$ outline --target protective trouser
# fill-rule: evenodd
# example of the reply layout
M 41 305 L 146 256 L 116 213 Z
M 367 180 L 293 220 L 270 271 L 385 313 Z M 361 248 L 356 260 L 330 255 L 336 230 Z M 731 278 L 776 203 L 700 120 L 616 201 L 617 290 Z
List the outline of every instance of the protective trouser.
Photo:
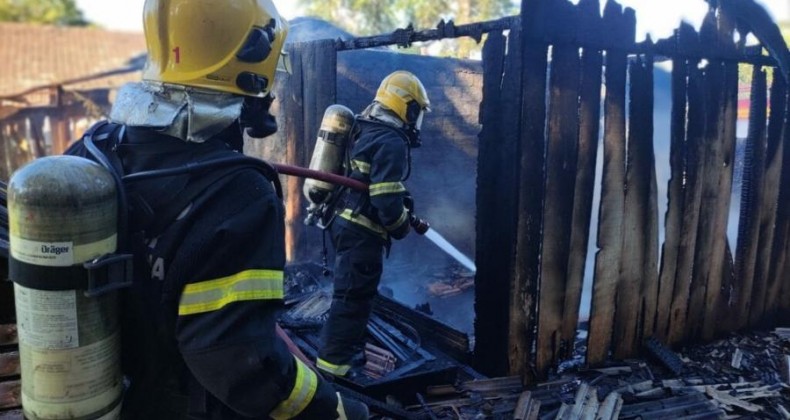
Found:
M 321 335 L 321 347 L 317 364 L 318 368 L 338 376 L 344 376 L 351 367 L 352 358 L 363 351 L 366 328 L 372 308 L 372 301 L 376 295 L 382 272 L 384 244 L 381 239 L 350 226 L 343 220 L 336 220 L 331 227 L 332 240 L 336 250 L 334 277 L 334 292 L 328 319 L 323 328 Z

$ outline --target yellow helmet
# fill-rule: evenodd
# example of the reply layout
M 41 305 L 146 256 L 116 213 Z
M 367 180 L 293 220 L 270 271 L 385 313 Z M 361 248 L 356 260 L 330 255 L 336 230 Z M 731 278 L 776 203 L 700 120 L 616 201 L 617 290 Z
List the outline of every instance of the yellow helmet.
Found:
M 142 75 L 144 80 L 189 86 L 242 95 L 261 97 L 266 96 L 273 87 L 275 74 L 288 28 L 286 20 L 282 19 L 271 0 L 146 0 L 144 8 L 144 27 L 149 59 Z
M 425 88 L 420 80 L 412 73 L 400 70 L 392 73 L 382 80 L 381 84 L 376 93 L 375 101 L 397 114 L 400 119 L 406 123 L 412 125 L 421 123 L 421 118 L 424 111 L 430 111 L 430 102 Z

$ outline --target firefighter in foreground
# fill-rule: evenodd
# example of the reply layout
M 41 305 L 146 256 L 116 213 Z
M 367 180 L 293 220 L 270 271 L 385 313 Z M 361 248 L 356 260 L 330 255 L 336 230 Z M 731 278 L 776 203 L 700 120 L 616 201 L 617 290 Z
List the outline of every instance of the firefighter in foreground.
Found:
M 363 339 L 382 272 L 383 252 L 389 249 L 391 239 L 402 239 L 409 233 L 411 221 L 419 221 L 413 214 L 413 201 L 403 183 L 411 172 L 410 149 L 420 145 L 420 130 L 424 114 L 429 111 L 429 100 L 424 86 L 416 76 L 406 71 L 395 71 L 382 81 L 374 100 L 356 120 L 351 136 L 350 151 L 347 159 L 348 175 L 369 185 L 369 192 L 347 191 L 341 193 L 335 209 L 336 215 L 329 226 L 331 236 L 336 252 L 334 271 L 334 292 L 328 319 L 321 332 L 321 347 L 316 365 L 320 369 L 337 376 L 345 376 L 365 364 Z
M 289 352 L 274 330 L 283 295 L 284 239 L 284 208 L 276 192 L 277 177 L 248 165 L 206 165 L 203 170 L 156 176 L 125 185 L 129 209 L 129 247 L 135 256 L 135 281 L 125 298 L 122 317 L 124 372 L 130 383 L 124 399 L 124 417 L 135 419 L 286 419 L 367 419 L 367 407 L 343 397 Z M 268 111 L 273 98 L 270 94 L 288 25 L 269 0 L 147 0 L 144 9 L 144 26 L 149 56 L 142 82 L 121 88 L 108 122 L 99 123 L 68 151 L 89 158 L 95 145 L 123 176 L 183 167 L 241 156 L 244 134 L 258 139 L 276 132 L 276 123 Z

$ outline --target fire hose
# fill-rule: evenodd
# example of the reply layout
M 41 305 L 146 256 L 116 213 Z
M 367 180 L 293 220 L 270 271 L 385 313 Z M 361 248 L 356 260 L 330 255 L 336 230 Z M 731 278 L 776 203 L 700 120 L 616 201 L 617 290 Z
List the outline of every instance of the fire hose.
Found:
M 314 179 L 338 185 L 345 186 L 354 190 L 365 192 L 369 189 L 368 185 L 360 181 L 343 176 L 292 165 L 277 163 L 272 163 L 272 165 L 280 174 Z M 427 232 L 430 227 L 429 223 L 412 214 L 410 216 L 410 224 L 418 234 L 423 235 Z

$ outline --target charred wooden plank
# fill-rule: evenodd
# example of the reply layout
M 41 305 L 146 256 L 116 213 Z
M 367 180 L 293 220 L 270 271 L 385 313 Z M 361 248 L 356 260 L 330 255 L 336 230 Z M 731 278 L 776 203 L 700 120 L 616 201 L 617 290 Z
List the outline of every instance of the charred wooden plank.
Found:
M 589 419 L 591 412 L 593 416 L 597 413 L 599 406 L 597 395 L 597 389 L 586 383 L 582 383 L 577 391 L 574 402 L 574 404 L 567 416 L 563 417 L 563 419 Z
M 610 349 L 612 328 L 616 313 L 615 304 L 620 277 L 620 261 L 622 246 L 622 225 L 624 206 L 623 190 L 625 183 L 625 102 L 627 57 L 624 52 L 613 50 L 608 52 L 606 59 L 606 84 L 603 176 L 597 241 L 599 250 L 596 256 L 587 358 L 588 363 L 595 365 L 602 363 L 606 358 Z M 629 40 L 634 37 L 635 17 L 633 9 L 627 9 L 623 12 L 621 6 L 613 1 L 608 1 L 604 13 L 604 22 L 612 37 Z
M 20 373 L 20 361 L 18 352 L 10 352 L 6 353 L 0 353 L 0 378 L 4 378 L 19 375 Z
M 300 85 L 301 95 L 290 100 L 301 105 L 301 118 L 286 113 L 286 118 L 296 118 L 293 126 L 297 132 L 288 136 L 287 154 L 288 163 L 304 167 L 309 166 L 310 160 L 316 137 L 325 109 L 336 102 L 337 76 L 337 54 L 332 40 L 320 40 L 311 42 L 296 44 L 297 53 L 292 58 L 301 62 L 293 67 L 299 71 L 293 74 L 291 80 Z M 306 229 L 303 222 L 307 205 L 302 190 L 304 179 L 290 176 L 287 181 L 287 209 L 286 216 L 287 236 L 291 240 L 287 242 L 288 260 L 308 260 L 318 256 L 317 248 L 310 245 L 309 237 L 320 238 L 320 231 L 313 229 Z
M 611 392 L 606 397 L 600 406 L 595 419 L 602 420 L 613 420 L 618 419 L 623 405 L 623 398 L 618 392 Z
M 624 405 L 620 414 L 620 419 L 639 418 L 669 418 L 674 415 L 678 416 L 695 412 L 701 408 L 704 409 L 711 407 L 712 404 L 704 394 L 697 393 L 695 394 L 673 397 L 656 401 L 652 401 L 642 402 L 634 404 Z
M 7 324 L 3 325 L 0 325 L 0 346 L 10 346 L 18 344 L 18 334 L 16 324 Z
M 580 289 L 581 284 L 573 285 L 568 283 L 568 263 L 570 256 L 570 245 L 573 216 L 579 129 L 578 108 L 579 99 L 580 61 L 578 48 L 567 46 L 553 46 L 550 75 L 546 162 L 545 198 L 543 220 L 543 244 L 541 250 L 541 269 L 536 356 L 536 368 L 540 377 L 545 377 L 549 368 L 561 359 L 571 355 L 576 330 L 565 336 L 563 329 L 565 323 L 566 293 L 568 289 Z M 575 28 L 577 24 L 576 8 L 569 2 L 555 0 L 549 14 L 557 23 L 557 27 Z M 578 318 L 573 318 L 572 322 L 578 322 Z
M 736 274 L 738 282 L 735 303 L 737 305 L 731 325 L 736 329 L 744 327 L 748 322 L 754 276 L 756 270 L 759 229 L 760 200 L 764 176 L 764 163 L 767 137 L 766 123 L 767 113 L 767 88 L 765 71 L 758 66 L 753 69 L 751 92 L 749 131 L 745 150 L 738 237 L 736 252 Z M 783 78 L 779 77 L 773 84 L 771 98 L 773 108 L 780 100 L 777 89 Z M 774 112 L 772 117 L 775 121 L 777 115 L 781 116 L 783 112 Z
M 309 141 L 304 130 L 304 106 L 303 99 L 304 93 L 302 55 L 306 53 L 304 44 L 293 44 L 287 48 L 292 65 L 291 73 L 287 79 L 287 90 L 290 94 L 281 99 L 285 118 L 285 123 L 283 129 L 286 142 L 286 162 L 293 164 L 303 164 L 306 158 L 303 145 Z M 286 201 L 285 230 L 286 256 L 288 260 L 293 259 L 304 226 L 299 217 L 302 211 L 301 198 L 301 188 L 303 180 L 297 177 L 290 177 L 284 181 L 284 193 L 288 198 L 294 197 Z
M 0 409 L 8 409 L 21 407 L 21 381 L 17 380 L 16 381 L 0 382 Z
M 678 376 L 683 372 L 684 364 L 680 357 L 654 338 L 651 338 L 645 341 L 645 349 L 658 360 L 673 373 Z
M 685 158 L 687 162 L 685 175 L 686 187 L 684 194 L 683 207 L 678 255 L 678 262 L 670 314 L 668 340 L 668 344 L 672 345 L 685 339 L 694 263 L 695 250 L 697 245 L 699 214 L 702 189 L 702 175 L 705 163 L 705 144 L 704 140 L 705 130 L 705 107 L 703 86 L 705 77 L 702 71 L 696 67 L 697 62 L 690 66 L 689 78 L 687 144 Z M 696 39 L 696 34 L 692 35 L 691 39 Z
M 772 229 L 768 232 L 773 232 L 772 249 L 762 248 L 757 260 L 763 255 L 768 256 L 765 252 L 770 252 L 770 263 L 765 267 L 761 267 L 767 276 L 766 283 L 766 289 L 762 319 L 771 322 L 775 320 L 781 300 L 782 288 L 790 285 L 786 278 L 787 273 L 784 269 L 790 261 L 790 211 L 785 204 L 790 200 L 790 144 L 790 131 L 787 120 L 788 113 L 787 85 L 778 71 L 773 74 L 776 80 L 778 101 L 781 101 L 782 106 L 777 106 L 775 127 L 769 127 L 769 138 L 766 153 L 766 169 L 763 199 L 778 199 L 771 202 L 771 208 L 767 206 L 762 208 L 760 224 L 762 235 L 763 229 Z M 781 122 L 782 115 L 786 116 L 783 126 Z M 750 313 L 750 320 L 754 319 Z M 777 203 L 783 203 L 777 207 Z
M 480 38 L 484 33 L 501 32 L 519 27 L 520 21 L 520 16 L 508 16 L 499 19 L 460 25 L 454 25 L 453 21 L 446 22 L 442 19 L 435 29 L 415 30 L 411 27 L 396 30 L 392 33 L 367 37 L 360 37 L 347 40 L 338 40 L 335 45 L 338 51 L 373 48 L 392 45 L 407 46 L 414 42 L 418 42 L 453 38 L 470 37 L 480 42 Z
M 670 163 L 671 176 L 667 188 L 668 201 L 665 219 L 665 241 L 663 245 L 662 258 L 659 277 L 659 295 L 658 299 L 655 334 L 660 339 L 666 339 L 668 335 L 670 312 L 676 282 L 678 258 L 684 201 L 684 182 L 686 147 L 686 134 L 687 128 L 689 61 L 684 58 L 675 58 L 672 64 L 672 82 L 671 140 Z M 674 35 L 674 41 L 679 44 L 690 37 L 696 36 L 694 30 L 690 25 L 683 23 Z
M 504 137 L 506 130 L 515 131 L 517 136 L 518 126 L 514 120 L 502 121 L 501 116 L 509 107 L 507 101 L 514 100 L 518 102 L 509 108 L 517 107 L 521 100 L 512 95 L 513 86 L 520 86 L 520 72 L 514 63 L 519 57 L 506 56 L 505 52 L 508 45 L 508 51 L 518 56 L 515 37 L 518 31 L 513 31 L 508 39 L 499 32 L 491 32 L 483 50 L 484 81 L 480 117 L 482 129 L 479 135 L 479 143 L 477 177 L 477 217 L 481 220 L 489 220 L 494 223 L 476 223 L 476 261 L 478 269 L 476 274 L 475 301 L 476 315 L 475 326 L 476 344 L 475 349 L 476 367 L 483 372 L 493 376 L 508 372 L 508 308 L 501 303 L 509 301 L 511 262 L 509 256 L 512 252 L 515 239 L 512 228 L 517 216 L 510 206 L 515 206 L 515 177 L 518 172 L 515 157 L 517 149 L 515 134 Z M 505 82 L 512 92 L 501 89 Z M 498 202 L 505 203 L 501 207 Z
M 533 349 L 536 327 L 537 293 L 540 274 L 540 248 L 542 239 L 544 186 L 546 96 L 547 44 L 525 38 L 521 49 L 523 64 L 519 94 L 525 100 L 517 103 L 520 109 L 518 170 L 520 174 L 517 186 L 517 216 L 515 254 L 510 291 L 508 316 L 509 320 L 508 342 L 509 356 L 509 374 L 519 374 L 526 380 L 532 380 L 533 365 Z M 529 16 L 522 21 L 522 35 L 535 28 L 545 20 L 545 0 L 530 0 L 522 4 L 522 8 L 530 7 L 530 11 L 522 16 Z
M 776 295 L 777 302 L 770 307 L 775 308 L 776 314 L 785 317 L 790 316 L 790 281 L 786 280 L 790 270 L 790 208 L 784 205 L 777 208 L 777 232 L 775 239 L 774 252 L 778 254 L 772 261 L 773 265 L 771 271 L 770 278 L 782 284 L 773 287 L 771 293 L 778 289 L 779 291 Z M 779 199 L 781 203 L 787 203 L 790 199 L 790 147 L 783 144 L 782 155 L 783 163 L 780 184 L 780 194 Z M 784 144 L 790 135 L 790 130 L 784 129 Z M 774 314 L 768 313 L 768 317 Z
M 509 377 L 505 377 L 468 381 L 463 383 L 459 386 L 460 390 L 487 394 L 488 393 L 504 393 L 522 390 L 523 386 L 521 377 L 517 376 L 513 376 Z
M 538 415 L 541 403 L 540 401 L 533 398 L 531 391 L 524 391 L 520 396 L 513 414 L 513 420 L 536 420 Z
M 11 411 L 6 411 L 0 412 L 0 420 L 24 420 L 23 414 L 22 410 L 9 410 Z
M 603 56 L 600 50 L 587 48 L 582 51 L 582 63 L 579 106 L 579 132 L 576 182 L 573 202 L 574 208 L 570 244 L 570 253 L 567 270 L 568 276 L 563 314 L 562 338 L 575 337 L 578 323 L 579 311 L 584 280 L 590 230 L 599 139 Z M 603 32 L 598 0 L 581 0 L 578 6 L 580 18 L 579 38 L 584 38 L 592 34 L 599 34 Z M 572 351 L 572 346 L 567 346 L 568 351 Z
M 638 58 L 630 64 L 631 85 L 630 96 L 630 120 L 627 152 L 626 186 L 623 226 L 623 241 L 620 273 L 621 277 L 617 295 L 617 314 L 614 325 L 614 356 L 620 359 L 633 356 L 638 353 L 642 340 L 653 333 L 657 294 L 658 222 L 657 192 L 653 146 L 653 63 L 650 57 Z
M 422 340 L 421 345 L 430 347 L 432 346 L 441 350 L 457 360 L 462 361 L 467 360 L 469 349 L 469 337 L 464 333 L 454 329 L 439 321 L 421 312 L 413 310 L 394 300 L 377 294 L 374 300 L 373 313 L 378 314 L 387 319 L 407 324 L 416 330 L 420 335 Z
M 7 277 L 8 269 L 7 258 L 2 258 L 0 261 L 0 284 L 0 343 L 2 340 L 2 324 L 14 322 L 15 314 L 13 283 L 4 281 Z M 2 133 L 2 125 L 0 125 L 0 136 Z
M 736 138 L 738 76 L 738 64 L 729 62 L 718 63 L 714 61 L 710 63 L 715 76 L 711 78 L 710 90 L 716 89 L 718 94 L 710 96 L 712 106 L 719 108 L 709 114 L 713 119 L 709 120 L 711 129 L 716 130 L 709 133 L 709 145 L 706 168 L 706 177 L 701 210 L 700 228 L 702 241 L 697 250 L 698 283 L 704 290 L 696 289 L 697 293 L 692 294 L 690 316 L 701 316 L 699 324 L 692 321 L 690 331 L 693 336 L 708 340 L 712 339 L 719 331 L 721 318 L 727 309 L 728 295 L 723 289 L 727 286 L 723 281 L 722 271 L 725 266 L 731 266 L 726 249 L 727 245 L 727 229 L 733 179 Z M 723 49 L 735 48 L 733 40 L 733 28 L 723 15 L 719 14 L 718 29 L 716 36 L 716 45 Z M 702 301 L 696 300 L 700 296 Z

